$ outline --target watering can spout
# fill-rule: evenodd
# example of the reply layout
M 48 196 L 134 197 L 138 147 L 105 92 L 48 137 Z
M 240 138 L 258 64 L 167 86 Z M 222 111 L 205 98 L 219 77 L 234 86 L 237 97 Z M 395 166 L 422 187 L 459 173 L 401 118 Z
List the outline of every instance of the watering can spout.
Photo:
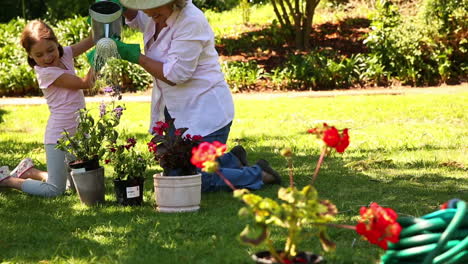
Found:
M 117 4 L 113 2 L 104 0 L 101 0 L 92 4 L 89 9 L 89 14 L 91 18 L 92 33 L 94 42 L 97 43 L 100 39 L 105 38 L 113 38 L 120 39 L 122 27 L 122 8 Z

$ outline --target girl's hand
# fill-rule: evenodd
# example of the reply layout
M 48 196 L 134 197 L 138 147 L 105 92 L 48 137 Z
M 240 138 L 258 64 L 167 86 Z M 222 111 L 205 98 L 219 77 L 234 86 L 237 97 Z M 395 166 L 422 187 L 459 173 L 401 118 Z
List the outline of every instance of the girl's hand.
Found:
M 88 85 L 89 89 L 92 89 L 95 85 L 96 78 L 95 73 L 95 71 L 93 67 L 91 67 L 88 72 L 84 79 L 85 81 Z

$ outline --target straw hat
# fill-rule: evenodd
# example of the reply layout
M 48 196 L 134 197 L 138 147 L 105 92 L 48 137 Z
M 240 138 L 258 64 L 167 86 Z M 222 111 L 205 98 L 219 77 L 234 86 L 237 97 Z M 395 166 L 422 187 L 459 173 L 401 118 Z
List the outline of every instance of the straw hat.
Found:
M 156 8 L 172 2 L 176 0 L 120 0 L 121 4 L 126 7 L 132 9 L 142 10 Z

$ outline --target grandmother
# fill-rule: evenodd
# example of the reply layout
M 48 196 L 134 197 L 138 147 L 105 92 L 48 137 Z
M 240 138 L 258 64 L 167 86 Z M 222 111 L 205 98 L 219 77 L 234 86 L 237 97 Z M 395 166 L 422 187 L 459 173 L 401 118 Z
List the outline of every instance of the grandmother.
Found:
M 232 95 L 221 71 L 218 54 L 215 48 L 214 34 L 203 12 L 194 5 L 191 0 L 119 0 L 126 9 L 123 13 L 129 26 L 137 29 L 143 32 L 144 44 L 144 55 L 140 53 L 139 45 L 133 44 L 126 44 L 117 40 L 118 49 L 122 59 L 138 64 L 153 76 L 154 81 L 152 93 L 150 132 L 156 121 L 175 119 L 175 128 L 186 127 L 190 129 L 186 133 L 193 135 L 200 135 L 208 142 L 218 141 L 223 143 L 227 141 L 234 115 L 234 108 Z M 237 146 L 232 151 L 220 158 L 221 172 L 238 188 L 260 189 L 264 183 L 280 183 L 280 177 L 269 165 L 265 160 L 261 160 L 251 167 L 247 166 L 246 152 L 241 146 Z M 209 191 L 226 187 L 223 181 L 213 174 L 202 174 L 202 191 Z

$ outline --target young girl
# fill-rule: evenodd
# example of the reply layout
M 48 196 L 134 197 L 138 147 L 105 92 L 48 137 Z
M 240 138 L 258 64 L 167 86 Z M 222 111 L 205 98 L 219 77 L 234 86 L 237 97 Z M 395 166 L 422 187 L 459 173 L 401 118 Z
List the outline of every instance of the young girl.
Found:
M 21 44 L 28 54 L 28 63 L 35 71 L 39 85 L 46 99 L 50 112 L 44 139 L 47 167 L 47 172 L 36 169 L 31 159 L 27 158 L 21 161 L 13 171 L 9 172 L 6 166 L 0 168 L 0 186 L 15 188 L 30 194 L 48 197 L 56 197 L 65 191 L 67 179 L 69 175 L 65 160 L 65 152 L 55 149 L 57 141 L 65 130 L 72 134 L 76 132 L 77 124 L 78 110 L 85 107 L 84 95 L 82 89 L 91 88 L 94 84 L 94 74 L 92 67 L 84 79 L 76 76 L 72 57 L 78 56 L 91 48 L 94 44 L 91 36 L 71 46 L 63 47 L 59 44 L 57 38 L 50 26 L 39 20 L 33 20 L 27 24 L 22 33 Z

